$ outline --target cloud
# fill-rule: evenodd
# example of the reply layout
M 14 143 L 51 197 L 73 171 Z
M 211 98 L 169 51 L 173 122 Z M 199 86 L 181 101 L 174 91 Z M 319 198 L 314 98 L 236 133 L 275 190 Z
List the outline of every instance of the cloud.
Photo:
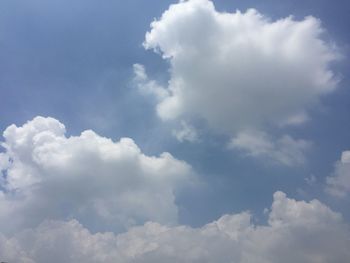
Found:
M 145 34 L 144 48 L 153 50 L 170 63 L 170 79 L 167 86 L 163 87 L 157 83 L 157 89 L 149 88 L 157 99 L 157 113 L 162 120 L 203 119 L 213 131 L 235 137 L 240 132 L 248 130 L 267 130 L 273 127 L 279 128 L 292 125 L 299 125 L 309 120 L 308 111 L 320 104 L 320 97 L 333 91 L 339 81 L 330 68 L 331 63 L 339 59 L 340 55 L 333 44 L 322 39 L 323 29 L 319 20 L 311 16 L 296 21 L 292 16 L 274 21 L 253 9 L 242 12 L 226 13 L 217 11 L 210 0 L 190 0 L 171 5 L 158 20 L 152 21 L 150 31 Z
M 181 125 L 180 129 L 174 130 L 173 129 L 173 134 L 176 138 L 178 141 L 182 142 L 186 141 L 193 142 L 198 142 L 199 138 L 197 131 L 193 126 L 184 121 L 181 121 Z
M 175 203 L 175 191 L 185 183 L 191 181 L 192 168 L 186 163 L 176 159 L 170 153 L 163 153 L 158 157 L 144 155 L 131 138 L 123 138 L 116 142 L 98 135 L 90 130 L 84 131 L 78 136 L 65 136 L 65 126 L 56 119 L 50 118 L 37 117 L 20 127 L 13 125 L 9 126 L 3 133 L 4 141 L 2 145 L 6 150 L 0 154 L 0 169 L 2 174 L 0 184 L 0 228 L 9 232 L 23 228 L 35 226 L 46 219 L 63 220 L 75 218 L 93 229 L 111 230 L 118 231 L 135 224 L 143 223 L 149 220 L 169 224 L 177 222 L 177 207 Z
M 161 53 L 163 57 L 169 59 L 171 76 L 168 87 L 169 95 L 158 104 L 158 114 L 164 119 L 172 119 L 184 114 L 198 115 L 207 120 L 213 128 L 230 132 L 242 127 L 247 128 L 266 123 L 280 123 L 288 120 L 305 119 L 304 110 L 317 101 L 319 96 L 334 90 L 337 82 L 328 65 L 338 56 L 331 46 L 320 38 L 322 31 L 320 21 L 312 17 L 308 17 L 301 21 L 296 21 L 291 17 L 273 21 L 252 9 L 246 12 L 222 13 L 216 11 L 212 2 L 205 0 L 190 0 L 171 5 L 159 20 L 152 22 L 151 29 L 146 35 L 144 46 L 148 49 L 153 49 Z
M 311 147 L 311 143 L 307 141 L 299 139 L 300 140 L 296 140 L 291 137 L 287 135 L 282 137 L 277 140 L 274 140 L 264 132 L 241 132 L 235 137 L 230 141 L 229 147 L 232 148 L 243 151 L 245 153 L 250 156 L 262 158 L 268 158 L 269 160 L 273 160 L 279 163 L 290 166 L 300 165 L 304 163 L 306 158 L 304 152 Z
M 169 92 L 161 86 L 155 81 L 154 80 L 150 80 L 147 74 L 144 66 L 140 64 L 134 64 L 133 66 L 134 76 L 135 74 L 134 80 L 140 92 L 146 95 L 153 95 L 155 96 L 157 100 L 161 100 L 169 96 Z
M 276 192 L 269 216 L 268 225 L 255 225 L 252 221 L 252 216 L 247 212 L 231 215 L 225 215 L 216 221 L 210 223 L 199 228 L 192 228 L 188 226 L 165 226 L 158 223 L 149 222 L 142 226 L 134 227 L 122 234 L 117 235 L 109 232 L 93 234 L 76 220 L 66 222 L 58 221 L 48 221 L 35 228 L 24 230 L 9 238 L 4 236 L 0 237 L 0 252 L 2 259 L 11 262 L 39 262 L 84 262 L 89 263 L 108 262 L 143 262 L 226 262 L 249 263 L 269 263 L 290 262 L 321 263 L 332 262 L 343 263 L 348 262 L 350 240 L 349 226 L 344 224 L 342 217 L 317 200 L 307 202 L 290 199 L 282 192 Z
M 336 196 L 334 197 L 345 198 L 350 192 L 350 151 L 345 151 L 343 152 L 342 153 L 341 158 L 335 165 L 335 170 L 332 176 L 327 177 L 326 181 L 327 183 L 326 192 L 327 192 L 331 195 Z

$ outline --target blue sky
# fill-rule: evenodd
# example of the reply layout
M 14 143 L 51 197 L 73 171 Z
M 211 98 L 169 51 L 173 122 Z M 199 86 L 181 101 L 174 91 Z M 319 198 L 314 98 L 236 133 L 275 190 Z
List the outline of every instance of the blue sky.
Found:
M 115 143 L 122 137 L 131 137 L 144 156 L 158 156 L 163 152 L 170 152 L 174 159 L 168 168 L 183 171 L 187 179 L 164 186 L 164 200 L 175 198 L 168 204 L 169 213 L 154 215 L 124 212 L 130 221 L 125 225 L 93 218 L 83 213 L 70 212 L 69 198 L 62 203 L 51 202 L 50 209 L 62 209 L 62 213 L 50 213 L 11 228 L 35 228 L 44 220 L 76 220 L 93 233 L 100 231 L 112 231 L 117 235 L 133 226 L 141 226 L 148 221 L 172 224 L 170 207 L 176 207 L 177 218 L 174 224 L 192 227 L 202 227 L 226 214 L 235 214 L 249 210 L 260 225 L 272 219 L 263 209 L 270 208 L 274 192 L 281 191 L 291 198 L 308 202 L 314 198 L 343 215 L 345 224 L 350 222 L 349 205 L 350 182 L 339 195 L 339 185 L 349 182 L 350 171 L 345 157 L 341 160 L 342 153 L 350 150 L 350 113 L 349 44 L 350 5 L 347 0 L 295 1 L 289 0 L 243 1 L 213 0 L 216 14 L 221 15 L 226 12 L 232 15 L 238 9 L 243 13 L 251 7 L 268 19 L 259 21 L 268 27 L 276 21 L 292 15 L 296 24 L 312 16 L 322 22 L 299 36 L 300 49 L 285 52 L 299 59 L 293 68 L 288 66 L 281 74 L 292 72 L 296 68 L 313 60 L 310 72 L 295 73 L 300 79 L 301 92 L 294 96 L 293 77 L 275 77 L 266 77 L 266 82 L 290 84 L 291 89 L 280 93 L 274 89 L 268 90 L 272 107 L 286 116 L 296 109 L 307 112 L 307 121 L 297 125 L 284 125 L 279 113 L 274 117 L 263 113 L 268 104 L 261 104 L 258 94 L 259 75 L 250 75 L 251 82 L 229 82 L 223 90 L 230 96 L 241 98 L 244 104 L 253 103 L 248 111 L 245 106 L 232 106 L 229 98 L 227 117 L 217 120 L 214 116 L 227 116 L 213 109 L 225 104 L 224 100 L 227 95 L 212 97 L 212 103 L 203 105 L 209 98 L 204 95 L 231 78 L 225 75 L 215 84 L 216 76 L 222 76 L 219 67 L 213 67 L 206 82 L 192 77 L 205 73 L 183 69 L 182 61 L 190 61 L 191 54 L 197 59 L 192 65 L 211 59 L 216 50 L 197 55 L 183 51 L 189 46 L 199 50 L 212 30 L 204 15 L 197 15 L 203 26 L 198 36 L 182 34 L 188 26 L 181 27 L 181 18 L 190 26 L 198 17 L 174 12 L 174 21 L 170 19 L 164 32 L 151 26 L 151 21 L 168 22 L 162 15 L 176 1 L 160 0 L 103 1 L 63 0 L 38 1 L 4 0 L 0 4 L 0 81 L 1 103 L 0 131 L 4 130 L 13 123 L 19 127 L 32 120 L 24 130 L 42 125 L 53 129 L 55 136 L 61 136 L 57 124 L 34 124 L 35 116 L 52 117 L 66 126 L 66 138 L 72 135 L 79 136 L 83 130 L 92 130 L 101 137 L 111 138 Z M 4 158 L 19 160 L 25 174 L 35 174 L 32 169 L 45 178 L 44 168 L 26 163 L 19 151 L 14 158 L 11 154 L 22 147 L 12 146 L 20 132 L 11 131 L 2 137 Z M 325 68 L 331 70 L 338 81 L 330 92 L 322 93 L 321 89 L 333 86 L 330 80 L 313 88 L 321 90 L 307 96 L 299 95 L 309 88 L 308 76 L 319 70 L 325 75 Z M 0 182 L 4 193 L 18 193 L 27 177 L 18 175 L 10 188 L 11 167 L 0 162 L 3 178 Z M 263 72 L 266 76 L 274 73 L 275 65 L 263 67 L 251 57 L 247 57 L 247 74 Z M 169 97 L 176 96 L 183 100 L 181 109 L 157 111 L 157 107 Z M 177 140 L 174 135 L 181 127 L 182 120 L 199 136 L 194 139 Z M 184 90 L 192 89 L 193 85 L 200 84 L 191 91 L 195 98 L 175 92 L 171 83 L 184 79 Z M 258 146 L 269 144 L 273 149 L 259 149 L 258 153 L 242 139 L 252 135 L 259 138 Z M 141 91 L 149 83 L 156 83 L 162 91 L 172 90 L 172 94 L 160 99 L 153 90 Z M 245 102 L 239 91 L 231 93 L 234 88 L 252 86 L 252 97 Z M 148 76 L 140 80 L 133 68 L 136 63 L 142 66 Z M 78 149 L 88 149 L 68 140 L 73 152 L 79 155 Z M 343 58 L 320 60 L 324 54 L 339 54 Z M 322 40 L 327 50 L 313 51 L 318 40 Z M 27 217 L 33 203 L 24 203 L 29 208 L 17 213 Z M 230 33 L 225 33 L 214 44 L 221 46 Z M 0 232 L 8 234 L 4 216 L 0 225 Z M 239 75 L 241 66 L 227 61 L 234 71 Z M 67 174 L 71 171 L 55 167 L 52 173 Z M 90 187 L 72 188 L 75 193 L 89 191 Z M 178 110 L 181 114 L 168 121 L 163 114 L 173 115 Z M 154 30 L 153 39 L 145 40 L 145 33 Z M 179 159 L 191 167 L 191 172 L 177 163 Z M 106 174 L 114 174 L 119 168 L 106 168 Z M 339 178 L 335 186 L 328 182 L 330 177 Z M 38 204 L 30 214 L 34 216 L 41 208 Z M 128 174 L 130 168 L 121 168 L 120 173 Z M 32 258 L 33 262 L 43 262 L 43 257 Z M 130 211 L 124 206 L 110 209 Z M 280 100 L 284 106 L 295 100 L 289 107 L 278 106 Z M 104 173 L 103 164 L 95 173 Z M 279 44 L 273 43 L 272 50 L 278 50 Z M 51 199 L 44 194 L 46 190 L 42 190 L 40 197 Z M 176 51 L 176 40 L 180 43 L 180 51 Z M 231 56 L 241 52 L 233 48 Z M 120 197 L 108 196 L 108 202 Z M 62 178 L 62 188 L 69 189 Z M 314 33 L 321 28 L 325 31 L 321 34 Z M 292 153 L 288 147 L 293 147 L 299 145 Z M 75 194 L 63 192 L 73 199 Z M 192 0 L 191 2 L 210 3 L 206 1 Z M 53 155 L 58 161 L 65 157 Z M 284 136 L 291 139 L 287 142 L 283 141 Z M 161 58 L 168 53 L 171 57 Z M 251 54 L 253 50 L 241 54 Z M 72 176 L 76 172 L 73 165 Z M 104 197 L 96 196 L 97 201 Z M 161 51 L 154 52 L 153 47 Z M 177 5 L 185 5 L 186 1 Z

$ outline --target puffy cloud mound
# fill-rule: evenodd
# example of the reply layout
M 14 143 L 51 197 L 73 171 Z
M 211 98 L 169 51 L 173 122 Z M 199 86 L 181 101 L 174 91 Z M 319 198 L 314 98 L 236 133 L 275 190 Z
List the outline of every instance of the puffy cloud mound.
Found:
M 336 197 L 343 198 L 345 198 L 350 192 L 350 151 L 344 151 L 341 156 L 341 160 L 337 162 L 335 166 L 335 170 L 332 176 L 327 177 L 327 184 L 326 191 L 330 194 Z
M 350 235 L 349 226 L 345 225 L 340 215 L 334 212 L 317 200 L 307 202 L 288 199 L 284 193 L 276 191 L 269 216 L 268 225 L 253 225 L 250 213 L 245 212 L 233 215 L 225 215 L 218 220 L 198 228 L 183 226 L 170 227 L 150 222 L 142 226 L 132 228 L 125 233 L 117 235 L 110 233 L 92 233 L 75 220 L 66 222 L 48 221 L 33 229 L 27 229 L 9 238 L 4 236 L 0 237 L 0 252 L 2 259 L 11 262 L 27 263 L 56 262 L 84 262 L 88 263 L 131 262 L 186 262 L 190 263 L 199 262 L 208 262 L 267 263 L 293 263 L 297 262 L 312 263 L 326 263 L 330 262 L 347 263 L 350 256 L 349 248 L 350 242 Z
M 56 119 L 50 118 L 37 117 L 20 127 L 13 125 L 9 126 L 3 133 L 4 141 L 2 145 L 5 150 L 0 156 L 0 169 L 2 174 L 0 184 L 0 228 L 10 232 L 19 228 L 36 226 L 45 219 L 65 220 L 71 218 L 75 218 L 94 229 L 98 229 L 102 226 L 106 229 L 117 230 L 150 220 L 163 223 L 177 223 L 177 207 L 175 203 L 175 193 L 176 189 L 191 178 L 191 167 L 184 162 L 176 159 L 169 153 L 163 153 L 158 157 L 144 155 L 131 138 L 122 138 L 118 143 L 100 136 L 90 130 L 82 132 L 80 136 L 65 137 L 65 126 Z
M 245 12 L 225 13 L 217 11 L 210 0 L 188 0 L 172 5 L 162 14 L 161 18 L 151 23 L 151 30 L 147 32 L 144 44 L 144 48 L 154 50 L 170 62 L 170 79 L 167 87 L 163 87 L 148 79 L 143 67 L 143 79 L 148 81 L 139 84 L 158 99 L 157 112 L 163 120 L 197 118 L 205 120 L 214 131 L 234 136 L 239 132 L 247 130 L 264 130 L 270 127 L 279 127 L 289 125 L 298 125 L 308 120 L 308 110 L 318 104 L 321 96 L 334 90 L 338 81 L 329 65 L 340 57 L 334 45 L 323 40 L 321 35 L 324 31 L 319 20 L 311 16 L 299 21 L 289 17 L 273 21 L 252 8 Z M 140 77 L 140 71 L 135 71 Z
M 213 3 L 207 0 L 190 0 L 171 5 L 161 18 L 151 24 L 151 31 L 147 33 L 144 45 L 147 49 L 154 49 L 170 60 L 171 66 L 171 78 L 169 82 L 169 96 L 161 100 L 158 106 L 158 113 L 163 119 L 174 118 L 186 113 L 202 116 L 216 129 L 230 131 L 243 127 L 256 126 L 263 123 L 285 123 L 289 118 L 291 122 L 298 122 L 305 118 L 302 113 L 323 94 L 331 91 L 335 88 L 336 80 L 328 64 L 337 58 L 337 54 L 328 43 L 321 40 L 320 36 L 323 31 L 318 20 L 312 17 L 308 17 L 301 21 L 296 21 L 289 17 L 276 21 L 271 21 L 253 8 L 244 13 L 221 13 L 215 10 Z

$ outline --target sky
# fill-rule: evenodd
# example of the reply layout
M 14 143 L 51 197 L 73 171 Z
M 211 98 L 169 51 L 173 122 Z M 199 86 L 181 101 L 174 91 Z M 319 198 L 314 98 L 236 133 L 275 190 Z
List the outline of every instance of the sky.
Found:
M 0 8 L 0 261 L 25 263 L 58 262 L 233 262 L 248 263 L 307 262 L 347 262 L 350 257 L 350 116 L 350 62 L 349 3 L 345 0 L 297 0 L 247 0 L 190 0 L 186 1 L 134 0 L 125 1 L 65 0 L 2 0 Z

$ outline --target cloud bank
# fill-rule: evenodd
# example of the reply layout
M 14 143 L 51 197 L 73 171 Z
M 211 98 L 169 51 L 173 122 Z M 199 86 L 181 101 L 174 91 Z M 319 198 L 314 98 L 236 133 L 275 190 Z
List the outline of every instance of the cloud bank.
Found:
M 0 156 L 0 169 L 2 174 L 0 184 L 0 228 L 9 232 L 36 225 L 47 219 L 60 220 L 75 218 L 93 229 L 98 229 L 119 231 L 133 225 L 143 223 L 150 220 L 166 224 L 173 224 L 177 222 L 177 207 L 175 203 L 175 192 L 182 184 L 190 182 L 192 172 L 191 167 L 186 163 L 176 159 L 169 153 L 163 153 L 157 157 L 144 155 L 131 138 L 123 138 L 116 142 L 98 135 L 90 130 L 84 131 L 78 136 L 65 136 L 65 126 L 56 119 L 50 118 L 37 117 L 20 127 L 13 125 L 9 126 L 3 133 L 4 141 L 2 145 L 5 150 Z
M 255 225 L 250 214 L 246 212 L 225 216 L 200 228 L 193 228 L 186 226 L 165 226 L 158 223 L 149 222 L 142 226 L 134 227 L 122 234 L 116 235 L 110 232 L 93 234 L 76 220 L 66 222 L 58 221 L 47 221 L 35 228 L 22 231 L 9 238 L 0 236 L 0 253 L 3 260 L 20 263 L 73 262 L 99 263 L 126 262 L 152 263 L 157 262 L 208 262 L 267 263 L 293 263 L 297 262 L 312 263 L 326 263 L 330 262 L 347 263 L 349 258 L 350 235 L 349 226 L 344 224 L 342 217 L 317 200 L 307 202 L 290 199 L 282 192 L 275 192 L 267 225 Z
M 319 20 L 310 16 L 297 22 L 292 16 L 273 21 L 252 8 L 244 12 L 226 13 L 217 11 L 210 0 L 188 0 L 172 5 L 162 14 L 161 18 L 151 23 L 151 29 L 145 36 L 144 47 L 162 55 L 170 64 L 170 79 L 168 85 L 163 88 L 143 75 L 148 81 L 145 89 L 157 98 L 157 114 L 164 120 L 196 118 L 203 119 L 214 131 L 234 137 L 240 132 L 248 130 L 267 130 L 272 127 L 299 125 L 308 120 L 308 111 L 320 103 L 320 97 L 333 91 L 336 87 L 338 80 L 330 67 L 331 63 L 337 60 L 340 56 L 333 44 L 322 40 L 323 29 Z

